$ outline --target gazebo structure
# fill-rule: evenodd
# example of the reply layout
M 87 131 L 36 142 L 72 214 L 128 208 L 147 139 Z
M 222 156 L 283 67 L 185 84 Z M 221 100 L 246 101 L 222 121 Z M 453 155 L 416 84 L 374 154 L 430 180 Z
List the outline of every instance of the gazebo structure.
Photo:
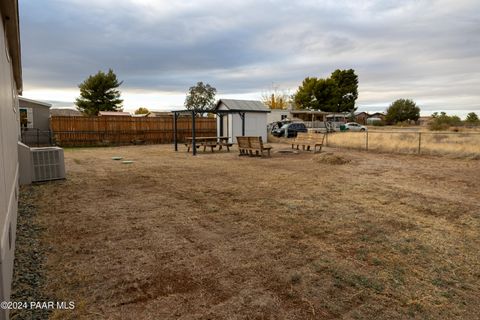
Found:
M 191 115 L 192 119 L 192 145 L 196 146 L 195 139 L 196 141 L 196 136 L 195 119 L 198 114 L 203 114 L 208 113 L 217 115 L 217 123 L 220 127 L 216 129 L 218 134 L 223 135 L 225 127 L 224 122 L 225 124 L 224 118 L 226 115 L 226 123 L 228 128 L 234 116 L 238 115 L 241 121 L 241 135 L 245 137 L 246 129 L 246 114 L 251 113 L 258 116 L 252 116 L 252 122 L 255 118 L 255 123 L 258 124 L 257 118 L 260 113 L 266 114 L 271 111 L 259 101 L 240 100 L 220 99 L 213 110 L 206 111 L 184 110 L 180 110 L 172 111 L 173 114 L 174 144 L 175 151 L 178 151 L 177 126 L 177 120 L 180 115 Z M 231 126 L 227 130 L 227 135 L 230 134 L 233 142 L 233 134 L 240 134 L 240 132 L 236 132 Z M 265 119 L 265 123 L 259 125 L 262 125 L 266 135 L 266 116 Z M 192 147 L 192 154 L 196 156 L 196 147 Z

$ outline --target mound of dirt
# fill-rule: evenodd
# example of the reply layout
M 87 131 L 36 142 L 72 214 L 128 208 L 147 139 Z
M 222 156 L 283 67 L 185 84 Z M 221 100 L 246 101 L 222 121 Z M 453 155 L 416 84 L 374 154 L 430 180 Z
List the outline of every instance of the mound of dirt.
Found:
M 344 156 L 334 154 L 334 153 L 329 152 L 327 153 L 323 153 L 316 155 L 315 155 L 313 160 L 317 162 L 322 163 L 333 165 L 341 165 L 346 164 L 352 161 L 351 159 Z

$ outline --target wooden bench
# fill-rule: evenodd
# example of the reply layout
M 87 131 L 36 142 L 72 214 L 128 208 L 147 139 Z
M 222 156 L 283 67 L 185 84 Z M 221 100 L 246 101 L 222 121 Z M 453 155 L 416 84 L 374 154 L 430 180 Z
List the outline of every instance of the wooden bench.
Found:
M 300 145 L 304 151 L 306 147 L 308 151 L 312 146 L 315 154 L 317 151 L 317 147 L 319 147 L 318 153 L 319 152 L 321 152 L 325 136 L 325 134 L 309 132 L 305 133 L 298 133 L 297 136 L 292 143 L 292 149 L 296 148 L 298 150 Z
M 240 156 L 247 155 L 251 156 L 256 155 L 264 156 L 263 155 L 266 150 L 269 157 L 270 155 L 270 151 L 273 147 L 266 145 L 264 145 L 261 136 L 237 136 L 237 142 Z

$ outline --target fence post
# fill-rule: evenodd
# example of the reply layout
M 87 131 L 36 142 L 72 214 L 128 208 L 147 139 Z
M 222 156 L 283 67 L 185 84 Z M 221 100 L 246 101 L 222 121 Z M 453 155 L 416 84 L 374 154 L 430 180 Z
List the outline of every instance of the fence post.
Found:
M 366 151 L 368 151 L 368 131 L 365 131 L 366 135 Z
M 175 151 L 178 151 L 177 132 L 177 118 L 178 120 L 177 114 L 175 111 L 173 114 L 173 129 L 174 131 L 173 136 Z
M 419 132 L 418 147 L 418 154 L 422 153 L 421 152 L 421 132 Z
M 195 119 L 196 115 L 195 111 L 192 110 L 192 155 L 195 156 L 196 154 L 196 140 L 195 123 Z

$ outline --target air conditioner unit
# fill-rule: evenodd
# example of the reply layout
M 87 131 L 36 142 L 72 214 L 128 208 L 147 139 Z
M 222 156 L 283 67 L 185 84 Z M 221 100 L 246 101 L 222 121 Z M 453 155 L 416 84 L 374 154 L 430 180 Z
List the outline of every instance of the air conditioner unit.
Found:
M 64 179 L 65 177 L 65 173 L 64 156 L 63 149 L 58 147 L 44 147 L 42 148 L 30 148 L 31 153 L 32 173 L 32 182 L 49 181 L 49 180 Z

